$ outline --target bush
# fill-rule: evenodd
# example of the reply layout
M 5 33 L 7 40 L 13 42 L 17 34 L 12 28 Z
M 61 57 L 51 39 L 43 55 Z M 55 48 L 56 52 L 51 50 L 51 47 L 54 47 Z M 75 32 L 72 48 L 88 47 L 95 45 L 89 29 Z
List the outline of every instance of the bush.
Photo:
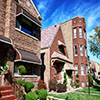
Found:
M 39 94 L 39 89 L 37 89 L 34 91 L 38 96 Z
M 17 80 L 17 84 L 24 87 L 25 85 L 25 80 Z
M 79 76 L 79 74 L 76 74 L 77 79 Z
M 25 100 L 38 100 L 38 97 L 36 93 L 34 92 L 30 92 L 25 95 Z
M 57 81 L 55 78 L 54 79 L 50 79 L 49 83 L 49 87 L 50 91 L 52 90 L 56 91 Z
M 64 79 L 63 84 L 66 85 L 67 85 L 67 81 L 66 72 L 64 72 Z
M 37 88 L 40 90 L 41 89 L 47 89 L 46 84 L 43 80 L 39 80 L 38 83 L 37 87 L 38 86 Z
M 79 79 L 76 79 L 76 82 L 79 83 Z
M 39 92 L 38 96 L 40 100 L 46 100 L 47 94 L 48 96 L 47 90 L 43 89 L 39 90 Z
M 78 84 L 76 84 L 76 88 L 79 88 L 80 85 Z
M 26 68 L 22 65 L 21 64 L 18 68 L 20 76 L 21 75 L 25 75 L 27 73 Z
M 76 83 L 72 81 L 71 80 L 71 85 L 72 87 L 76 86 Z
M 31 91 L 32 88 L 34 88 L 34 84 L 31 82 L 26 82 L 24 88 L 25 86 L 25 90 L 27 93 Z
M 57 85 L 57 92 L 66 92 L 66 85 L 60 83 L 58 84 Z
M 90 86 L 93 86 L 93 77 L 90 73 L 89 75 L 89 80 Z

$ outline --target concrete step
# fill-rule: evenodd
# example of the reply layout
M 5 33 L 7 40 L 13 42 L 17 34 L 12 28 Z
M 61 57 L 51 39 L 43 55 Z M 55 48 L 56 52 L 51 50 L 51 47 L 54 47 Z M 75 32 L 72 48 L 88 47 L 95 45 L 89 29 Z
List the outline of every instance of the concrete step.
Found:
M 10 86 L 0 86 L 0 91 L 11 90 L 12 90 L 12 87 Z
M 3 96 L 12 95 L 13 94 L 14 96 L 14 92 L 11 90 L 4 90 L 6 91 L 1 91 L 1 95 Z

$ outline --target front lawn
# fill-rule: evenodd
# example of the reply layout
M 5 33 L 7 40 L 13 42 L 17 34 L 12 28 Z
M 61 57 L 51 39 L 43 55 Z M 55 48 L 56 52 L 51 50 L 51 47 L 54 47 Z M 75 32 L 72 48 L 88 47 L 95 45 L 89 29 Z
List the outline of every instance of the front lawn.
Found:
M 100 92 L 99 88 L 90 88 L 90 93 L 100 94 Z M 89 93 L 88 92 L 88 88 L 85 88 L 81 90 L 76 90 L 79 92 Z
M 71 94 L 61 95 L 57 95 L 51 94 L 48 96 L 52 96 L 57 98 L 64 99 L 68 96 L 68 100 L 100 100 L 100 95 L 93 95 L 83 94 L 73 93 L 69 93 Z

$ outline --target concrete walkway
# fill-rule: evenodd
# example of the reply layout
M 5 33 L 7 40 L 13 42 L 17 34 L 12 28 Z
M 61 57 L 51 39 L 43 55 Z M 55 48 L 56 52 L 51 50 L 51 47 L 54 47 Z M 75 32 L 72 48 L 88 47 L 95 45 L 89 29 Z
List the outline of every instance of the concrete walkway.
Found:
M 87 94 L 89 93 L 81 92 L 76 92 L 78 91 L 74 92 L 75 93 L 83 94 Z M 92 95 L 100 95 L 100 94 L 92 93 L 89 94 Z

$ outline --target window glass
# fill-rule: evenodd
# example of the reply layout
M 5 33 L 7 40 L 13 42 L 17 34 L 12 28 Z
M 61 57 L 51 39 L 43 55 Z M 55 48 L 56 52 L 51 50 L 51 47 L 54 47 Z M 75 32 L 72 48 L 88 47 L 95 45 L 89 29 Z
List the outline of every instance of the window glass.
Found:
M 82 87 L 85 87 L 85 83 L 83 81 L 82 83 Z
M 80 45 L 80 55 L 83 55 L 83 47 L 84 46 Z
M 77 35 L 76 28 L 74 28 L 74 38 L 77 38 Z
M 79 31 L 79 35 L 81 39 L 82 37 L 82 28 L 80 26 Z
M 59 46 L 59 50 L 62 54 L 66 55 L 65 54 L 64 46 L 62 45 Z
M 78 74 L 78 64 L 75 64 L 75 75 Z
M 77 45 L 75 45 L 74 49 L 75 47 L 75 56 L 77 56 Z
M 84 75 L 84 64 L 81 64 L 81 75 Z

